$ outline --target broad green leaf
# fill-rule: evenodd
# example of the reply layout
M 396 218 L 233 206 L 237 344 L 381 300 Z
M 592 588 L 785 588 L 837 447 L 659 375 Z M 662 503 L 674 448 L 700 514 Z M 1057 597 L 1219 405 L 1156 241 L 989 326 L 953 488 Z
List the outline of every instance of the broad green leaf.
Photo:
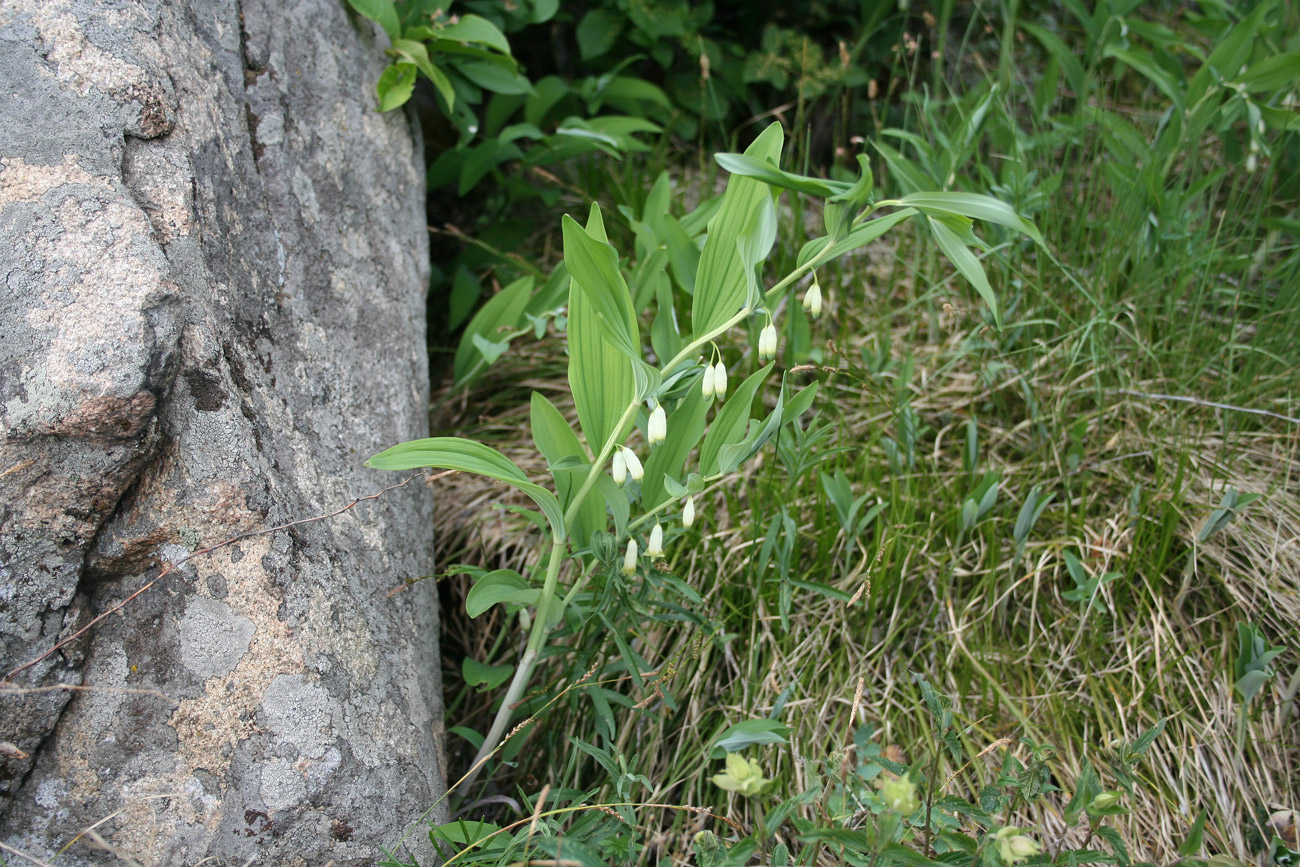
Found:
M 458 63 L 455 69 L 476 85 L 491 92 L 510 95 L 521 94 L 530 94 L 534 91 L 532 84 L 526 77 L 506 69 L 494 62 L 476 60 Z
M 745 306 L 754 308 L 762 304 L 764 294 L 758 279 L 759 266 L 769 254 L 775 241 L 777 228 L 776 205 L 771 197 L 763 198 L 750 216 L 745 228 L 737 238 L 737 255 L 742 266 L 747 288 Z
M 462 438 L 448 437 L 436 437 L 411 441 L 389 448 L 366 461 L 366 466 L 382 470 L 406 470 L 427 467 L 456 470 L 487 476 L 509 484 L 527 495 L 542 509 L 557 539 L 565 538 L 563 516 L 558 500 L 553 493 L 532 482 L 519 467 L 499 452 L 484 444 Z
M 846 193 L 851 189 L 851 185 L 842 182 L 830 181 L 799 175 L 784 171 L 771 162 L 752 156 L 747 154 L 718 153 L 713 156 L 721 167 L 734 175 L 755 178 L 773 186 L 820 197 L 837 196 Z
M 624 25 L 625 17 L 612 9 L 596 8 L 587 12 L 578 24 L 575 33 L 581 58 L 587 60 L 603 55 L 613 48 Z
M 739 442 L 745 438 L 750 415 L 750 406 L 759 386 L 773 370 L 774 363 L 770 362 L 741 383 L 727 399 L 724 405 L 717 413 L 700 449 L 699 458 L 700 472 L 707 477 L 717 473 L 719 465 L 719 455 L 723 446 Z
M 785 404 L 781 419 L 781 425 L 790 423 L 798 418 L 812 406 L 818 392 L 819 383 L 814 382 L 799 391 L 794 397 Z
M 978 259 L 962 242 L 958 235 L 941 221 L 933 217 L 927 216 L 928 223 L 940 248 L 956 268 L 972 285 L 988 305 L 994 316 L 996 326 L 1001 330 L 1002 324 L 996 298 Z
M 988 196 L 956 192 L 922 192 L 904 196 L 900 201 L 902 205 L 913 207 L 932 215 L 954 215 L 996 223 L 1026 234 L 1038 244 L 1045 244 L 1042 235 L 1034 225 L 1021 217 L 1007 204 Z
M 458 185 L 458 195 L 463 196 L 469 192 L 491 171 L 503 162 L 520 159 L 525 155 L 515 144 L 497 138 L 488 140 L 469 150 L 461 169 Z
M 665 500 L 665 476 L 678 476 L 690 452 L 698 445 L 704 432 L 708 405 L 699 388 L 692 388 L 668 418 L 667 437 L 664 442 L 654 448 L 645 464 L 645 476 L 642 483 L 642 503 L 652 507 Z
M 416 65 L 419 71 L 429 78 L 445 101 L 448 112 L 454 107 L 455 91 L 450 81 L 442 70 L 431 62 L 427 46 L 424 43 L 410 39 L 394 39 L 392 50 L 401 58 Z
M 741 234 L 747 229 L 751 216 L 771 194 L 767 185 L 755 179 L 734 174 L 728 181 L 720 208 L 708 225 L 708 237 L 696 272 L 692 322 L 693 334 L 698 337 L 724 324 L 743 308 L 749 286 L 744 266 L 738 254 L 736 243 Z M 745 150 L 745 155 L 760 160 L 779 161 L 784 137 L 779 123 L 773 123 Z
M 602 473 L 597 479 L 595 487 L 600 496 L 596 499 L 608 505 L 609 511 L 614 520 L 617 537 L 622 538 L 627 535 L 627 528 L 630 517 L 630 505 L 627 492 L 618 486 L 609 475 Z
M 436 32 L 440 38 L 487 45 L 505 54 L 510 54 L 511 50 L 506 36 L 491 22 L 479 16 L 471 14 L 465 14 L 460 16 L 456 23 L 447 25 Z
M 834 244 L 829 253 L 820 256 L 830 240 L 827 236 L 807 242 L 801 249 L 797 258 L 797 264 L 801 266 L 812 260 L 816 256 L 820 262 L 824 263 L 865 245 L 884 235 L 890 229 L 919 212 L 912 208 L 907 208 L 882 217 L 868 221 L 854 229 Z
M 559 463 L 565 457 L 587 455 L 577 436 L 572 430 L 558 409 L 540 392 L 534 391 L 531 396 L 530 423 L 533 440 L 538 449 L 552 465 Z
M 532 277 L 524 277 L 509 284 L 486 303 L 471 320 L 465 330 L 455 355 L 453 365 L 454 382 L 458 386 L 473 382 L 490 364 L 475 345 L 474 337 L 479 336 L 491 343 L 500 343 L 505 334 L 519 328 L 523 312 L 535 283 Z
M 1124 49 L 1110 43 L 1103 50 L 1104 56 L 1114 58 L 1137 72 L 1149 81 L 1165 96 L 1182 112 L 1184 94 L 1182 88 L 1166 71 L 1159 67 L 1149 53 L 1139 50 Z
M 1251 92 L 1272 91 L 1284 88 L 1294 88 L 1300 80 L 1300 53 L 1288 53 L 1271 56 L 1251 66 L 1240 76 L 1240 82 Z
M 616 435 L 621 439 L 626 430 L 615 431 L 615 427 L 624 412 L 637 398 L 637 382 L 632 362 L 626 354 L 606 339 L 598 311 L 589 296 L 574 278 L 570 282 L 567 334 L 569 353 L 568 378 L 575 402 L 581 427 L 593 456 L 599 453 L 606 442 Z M 586 231 L 579 233 L 597 241 L 605 241 L 605 233 L 599 210 L 593 208 Z M 572 265 L 566 262 L 566 267 L 572 275 Z
M 409 100 L 413 92 L 417 71 L 416 65 L 407 61 L 390 65 L 381 75 L 376 85 L 376 91 L 379 103 L 378 111 L 383 112 L 400 107 Z
M 874 179 L 868 157 L 864 154 L 860 154 L 855 157 L 859 165 L 859 179 L 848 189 L 830 198 L 827 202 L 834 203 L 842 202 L 854 206 L 863 205 L 869 200 L 874 188 Z
M 603 497 L 597 490 L 589 490 L 578 508 L 573 512 L 567 529 L 577 544 L 586 544 L 594 531 L 607 529 L 606 508 Z M 555 480 L 558 498 L 567 515 L 572 501 L 590 473 L 590 464 L 584 459 L 575 459 L 551 467 L 552 476 Z M 620 496 L 626 501 L 626 496 L 620 490 Z
M 518 572 L 508 569 L 500 569 L 489 573 L 476 581 L 466 597 L 466 612 L 472 619 L 477 617 L 498 603 L 511 602 L 527 605 L 535 604 L 541 592 L 529 586 L 527 582 Z
M 775 407 L 762 422 L 754 420 L 749 423 L 748 433 L 739 443 L 723 444 L 719 450 L 719 463 L 718 470 L 724 474 L 733 472 L 775 436 L 781 426 L 784 415 L 784 406 L 786 390 L 783 382 Z
M 478 691 L 487 691 L 497 688 L 507 680 L 514 671 L 514 666 L 509 664 L 497 665 L 490 665 L 481 663 L 468 656 L 463 658 L 462 665 L 462 672 L 465 683 L 470 686 L 478 686 L 482 688 Z
M 733 753 L 740 752 L 752 745 L 779 744 L 787 743 L 786 736 L 791 732 L 791 728 L 778 720 L 768 719 L 750 719 L 731 726 L 722 732 L 714 742 L 714 749 Z
M 397 40 L 401 35 L 401 27 L 398 15 L 392 0 L 347 0 L 353 10 L 365 17 L 380 24 L 391 40 Z

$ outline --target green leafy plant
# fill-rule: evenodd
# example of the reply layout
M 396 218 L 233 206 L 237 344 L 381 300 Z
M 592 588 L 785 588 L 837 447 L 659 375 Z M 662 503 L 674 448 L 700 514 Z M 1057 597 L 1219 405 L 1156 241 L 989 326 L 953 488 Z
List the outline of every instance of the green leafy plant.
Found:
M 820 265 L 874 240 L 907 219 L 918 216 L 950 232 L 959 270 L 973 281 L 999 322 L 998 306 L 977 259 L 966 250 L 975 218 L 1014 228 L 1040 240 L 1036 230 L 998 200 L 962 193 L 923 193 L 872 202 L 872 179 L 865 162 L 857 183 L 841 183 L 792 174 L 779 168 L 784 137 L 779 124 L 771 124 L 744 153 L 718 156 L 733 175 L 708 224 L 707 238 L 697 260 L 681 249 L 687 264 L 694 262 L 693 293 L 689 297 L 689 329 L 680 329 L 675 296 L 654 278 L 670 266 L 670 255 L 651 256 L 632 280 L 626 279 L 607 237 L 602 211 L 593 205 L 585 225 L 563 218 L 564 266 L 569 279 L 567 305 L 568 380 L 579 421 L 576 431 L 542 394 L 531 395 L 532 440 L 550 468 L 551 488 L 534 481 L 504 455 L 483 443 L 455 437 L 424 439 L 395 446 L 370 459 L 369 466 L 390 470 L 432 467 L 480 474 L 510 485 L 531 499 L 550 539 L 529 576 L 504 568 L 480 576 L 469 596 L 472 615 L 500 602 L 532 606 L 531 631 L 513 678 L 465 782 L 469 783 L 499 746 L 553 628 L 578 613 L 575 597 L 595 573 L 637 575 L 678 533 L 677 527 L 708 518 L 697 498 L 740 467 L 808 409 L 816 394 L 816 384 L 797 391 L 783 374 L 773 409 L 755 413 L 755 398 L 774 373 L 777 350 L 768 336 L 760 338 L 758 365 L 733 387 L 724 340 L 731 330 L 757 317 L 766 336 L 786 296 Z M 761 282 L 762 266 L 777 238 L 776 198 L 784 188 L 824 198 L 826 235 L 803 245 L 794 269 L 768 288 Z M 638 309 L 653 299 L 657 308 L 650 331 L 651 355 L 647 355 Z M 817 288 L 815 276 L 803 302 L 813 317 L 819 312 L 810 300 Z

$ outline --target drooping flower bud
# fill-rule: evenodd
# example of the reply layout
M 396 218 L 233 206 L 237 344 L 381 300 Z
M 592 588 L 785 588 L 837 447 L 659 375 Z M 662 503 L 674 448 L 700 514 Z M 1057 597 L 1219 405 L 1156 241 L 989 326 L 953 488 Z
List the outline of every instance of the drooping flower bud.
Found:
M 920 806 L 915 783 L 911 781 L 909 774 L 894 779 L 885 781 L 881 786 L 881 795 L 887 807 L 905 817 L 913 815 Z
M 695 509 L 693 496 L 688 496 L 683 507 L 682 518 L 682 523 L 684 527 L 688 528 L 692 526 L 695 518 Z
M 715 376 L 713 364 L 710 364 L 705 367 L 702 379 L 702 393 L 705 400 L 709 400 L 714 396 L 715 388 Z
M 663 443 L 666 438 L 666 414 L 661 404 L 657 405 L 649 417 L 647 429 L 647 438 L 650 445 L 654 446 Z
M 621 486 L 625 484 L 627 477 L 627 465 L 622 448 L 616 450 L 613 457 L 612 470 L 612 475 L 614 480 L 617 485 Z
M 629 539 L 624 559 L 622 570 L 623 574 L 628 575 L 634 574 L 637 566 L 638 554 L 637 544 L 635 539 Z
M 774 359 L 777 353 L 777 333 L 774 324 L 770 322 L 762 329 L 759 337 L 758 348 L 758 356 L 760 361 L 764 361 Z
M 635 453 L 629 449 L 623 449 L 623 454 L 627 472 L 633 481 L 640 482 L 644 476 L 644 470 L 642 465 Z
M 660 524 L 657 522 L 651 531 L 646 552 L 649 557 L 658 557 L 663 555 L 663 530 Z
M 991 835 L 998 843 L 999 854 L 1005 863 L 1013 865 L 1041 852 L 1041 845 L 1028 836 L 1020 834 L 1018 829 L 1014 827 L 1006 827 Z
M 724 398 L 727 391 L 728 384 L 727 377 L 727 371 L 723 362 L 719 361 L 714 368 L 714 394 L 720 401 Z
M 820 287 L 814 275 L 814 280 L 811 286 L 805 294 L 802 304 L 804 310 L 811 318 L 816 319 L 820 316 L 822 305 L 822 295 Z

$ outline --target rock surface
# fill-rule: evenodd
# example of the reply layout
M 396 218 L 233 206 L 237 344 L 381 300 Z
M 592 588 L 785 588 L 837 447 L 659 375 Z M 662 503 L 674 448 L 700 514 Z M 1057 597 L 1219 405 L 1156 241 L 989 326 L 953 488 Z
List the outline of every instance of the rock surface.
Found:
M 426 433 L 427 379 L 424 328 L 427 251 L 419 131 L 402 113 L 376 114 L 373 92 L 387 38 L 335 0 L 0 0 L 0 676 L 39 658 L 0 687 L 0 842 L 46 860 L 91 826 L 57 861 L 64 865 L 134 861 L 150 865 L 370 863 L 409 828 L 405 860 L 431 854 L 417 820 L 443 792 L 436 602 L 429 582 L 389 594 L 432 568 L 430 495 L 420 479 L 331 519 L 258 535 L 190 559 L 74 642 L 43 658 L 58 642 L 123 601 L 170 565 L 221 541 L 331 511 L 401 479 L 361 467 L 367 455 Z

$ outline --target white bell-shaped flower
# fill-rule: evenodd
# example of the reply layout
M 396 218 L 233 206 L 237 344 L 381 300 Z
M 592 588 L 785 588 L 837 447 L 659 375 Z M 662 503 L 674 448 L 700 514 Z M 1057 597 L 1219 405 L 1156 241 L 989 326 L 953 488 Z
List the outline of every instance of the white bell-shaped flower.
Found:
M 688 496 L 683 507 L 682 518 L 682 523 L 684 527 L 688 528 L 692 526 L 695 518 L 695 508 L 693 496 Z
M 724 399 L 728 386 L 727 375 L 727 371 L 723 362 L 719 361 L 714 369 L 714 394 L 720 400 Z
M 660 557 L 663 553 L 663 530 L 660 524 L 656 523 L 650 534 L 646 552 L 649 557 Z
M 714 366 L 711 364 L 705 367 L 702 379 L 702 393 L 705 400 L 709 400 L 714 396 L 715 388 L 715 379 Z
M 647 429 L 647 439 L 651 446 L 659 445 L 666 440 L 666 414 L 662 405 L 657 405 L 649 417 Z
M 623 454 L 622 448 L 615 450 L 612 463 L 612 475 L 614 480 L 617 485 L 621 486 L 625 484 L 627 477 L 627 464 Z
M 637 566 L 638 554 L 637 544 L 635 539 L 629 539 L 624 559 L 622 570 L 623 574 L 628 575 L 634 574 Z
M 642 465 L 635 453 L 629 449 L 623 449 L 622 452 L 626 467 L 627 472 L 633 481 L 640 482 L 644 476 L 644 470 Z

